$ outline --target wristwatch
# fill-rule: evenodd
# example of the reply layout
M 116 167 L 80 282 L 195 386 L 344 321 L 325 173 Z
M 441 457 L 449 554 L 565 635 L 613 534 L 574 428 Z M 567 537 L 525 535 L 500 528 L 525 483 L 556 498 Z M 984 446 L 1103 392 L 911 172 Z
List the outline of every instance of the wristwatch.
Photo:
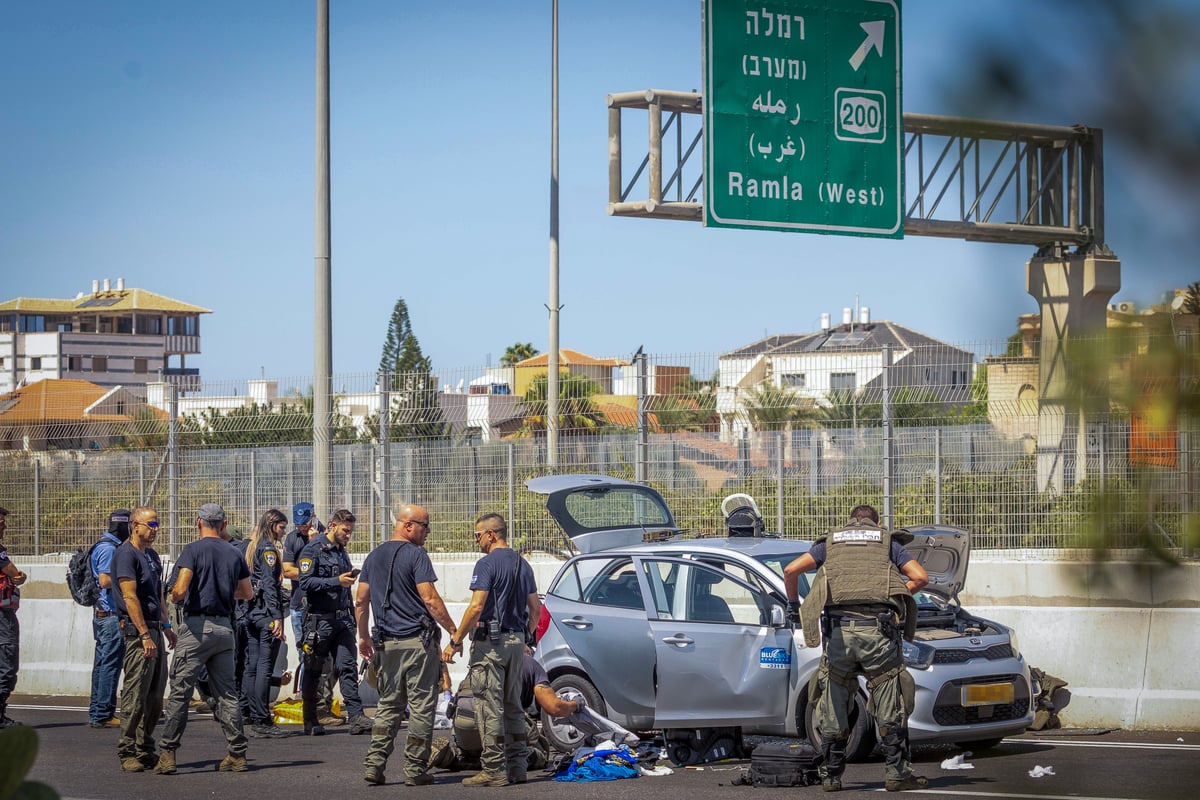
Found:
M 452 648 L 456 649 L 460 648 L 462 643 L 460 641 L 456 641 L 452 636 L 449 641 Z

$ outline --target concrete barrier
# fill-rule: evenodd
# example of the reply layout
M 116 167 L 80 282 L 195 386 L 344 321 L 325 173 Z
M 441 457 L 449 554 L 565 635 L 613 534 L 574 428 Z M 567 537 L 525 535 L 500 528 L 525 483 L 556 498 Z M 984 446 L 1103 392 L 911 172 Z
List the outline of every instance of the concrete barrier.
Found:
M 1194 676 L 1200 660 L 1200 564 L 1153 570 L 1129 562 L 1098 567 L 1078 563 L 1032 562 L 976 553 L 972 560 L 969 588 L 960 599 L 971 611 L 1015 628 L 1027 662 L 1069 682 L 1070 701 L 1059 716 L 1066 727 L 1200 730 L 1200 690 Z M 16 564 L 30 574 L 18 613 L 21 625 L 21 668 L 17 688 L 19 694 L 88 696 L 93 649 L 90 610 L 73 603 L 65 585 L 66 559 L 31 562 L 16 557 Z M 439 588 L 455 621 L 460 619 L 469 597 L 469 581 L 476 554 L 433 554 Z M 540 587 L 547 588 L 562 562 L 535 556 L 532 560 Z M 461 663 L 450 670 L 456 683 L 464 673 Z

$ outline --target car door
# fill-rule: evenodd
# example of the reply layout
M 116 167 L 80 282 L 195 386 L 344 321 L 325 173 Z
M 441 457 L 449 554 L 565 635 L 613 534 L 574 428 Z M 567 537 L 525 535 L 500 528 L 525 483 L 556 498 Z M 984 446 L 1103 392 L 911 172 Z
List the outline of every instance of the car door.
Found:
M 779 604 L 759 588 L 717 567 L 683 559 L 642 558 L 641 570 L 651 602 L 649 626 L 655 648 L 657 689 L 654 724 L 660 727 L 772 724 L 786 714 L 790 673 L 795 654 L 791 629 L 770 626 L 770 606 Z
M 630 557 L 600 557 L 576 559 L 557 579 L 546 601 L 552 622 L 591 682 L 614 709 L 631 717 L 653 717 L 655 698 L 653 681 L 655 654 L 637 574 Z

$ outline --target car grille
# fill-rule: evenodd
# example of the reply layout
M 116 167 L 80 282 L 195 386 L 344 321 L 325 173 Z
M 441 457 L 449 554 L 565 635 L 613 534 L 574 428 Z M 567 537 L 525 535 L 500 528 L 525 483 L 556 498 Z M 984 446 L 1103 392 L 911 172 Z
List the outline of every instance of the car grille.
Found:
M 940 649 L 935 652 L 933 664 L 953 664 L 964 663 L 973 659 L 982 658 L 989 660 L 995 660 L 1009 658 L 1014 656 L 1010 643 L 1004 643 L 991 646 L 983 650 L 957 649 Z
M 1030 700 L 1027 683 L 1020 676 L 1011 674 L 981 677 L 948 682 L 942 688 L 935 702 L 932 715 L 935 722 L 943 726 L 957 726 L 1010 720 L 1022 718 L 1027 714 L 1030 707 Z M 961 703 L 961 687 L 965 685 L 1004 682 L 1013 683 L 1015 695 L 1012 703 L 980 706 L 964 707 Z

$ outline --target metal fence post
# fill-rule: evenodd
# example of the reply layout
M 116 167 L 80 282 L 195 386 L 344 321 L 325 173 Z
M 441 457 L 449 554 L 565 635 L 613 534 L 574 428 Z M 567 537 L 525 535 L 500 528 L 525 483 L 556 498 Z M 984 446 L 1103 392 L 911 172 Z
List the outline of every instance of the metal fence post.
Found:
M 33 459 L 33 525 L 34 553 L 41 556 L 40 515 L 40 461 L 36 455 Z
M 508 517 L 511 525 L 515 527 L 515 447 L 511 442 L 507 446 L 506 483 L 507 481 Z
M 647 357 L 640 346 L 635 356 L 637 389 L 637 436 L 635 470 L 635 481 L 643 484 L 648 481 L 648 441 Z
M 249 462 L 250 474 L 249 482 L 250 486 L 250 514 L 252 522 L 257 523 L 258 518 L 257 507 L 257 499 L 258 495 L 257 488 L 256 459 L 256 451 L 251 449 Z
M 739 477 L 744 479 L 750 475 L 750 455 L 749 434 L 749 430 L 743 430 L 741 436 L 738 440 L 737 458 L 738 462 L 738 471 Z
M 168 388 L 168 411 L 169 417 L 167 434 L 168 468 L 168 523 L 169 527 L 168 546 L 171 560 L 175 560 L 178 555 L 179 527 L 179 404 L 178 387 L 172 384 Z
M 883 455 L 883 473 L 884 526 L 890 529 L 893 525 L 894 501 L 894 462 L 893 413 L 890 380 L 890 370 L 892 363 L 892 349 L 890 344 L 884 344 L 882 356 L 882 421 L 884 442 Z
M 285 454 L 285 460 L 287 488 L 287 503 L 289 507 L 294 507 L 296 501 L 294 487 L 294 454 L 293 449 L 289 447 Z
M 378 439 L 381 518 L 380 542 L 390 538 L 391 514 L 391 459 L 390 436 L 390 386 L 391 378 L 389 374 L 382 372 L 378 376 L 379 390 L 379 435 Z
M 1189 529 L 1191 525 L 1190 519 L 1191 515 L 1192 472 L 1190 448 L 1190 418 L 1186 425 L 1179 425 L 1179 454 L 1178 461 L 1180 473 L 1180 509 L 1182 513 L 1182 523 L 1181 527 L 1183 548 L 1182 555 L 1190 558 L 1193 554 L 1192 542 L 1193 538 Z
M 813 430 L 809 432 L 810 444 L 810 455 L 809 488 L 810 494 L 815 495 L 820 492 L 821 480 L 820 481 L 822 465 L 821 462 L 821 439 L 818 431 Z
M 935 428 L 934 432 L 935 438 L 935 498 L 934 523 L 940 525 L 942 521 L 941 517 L 942 503 L 943 479 L 943 465 L 942 432 L 941 428 Z
M 781 535 L 783 532 L 784 522 L 784 433 L 780 431 L 776 432 L 777 469 L 776 482 L 777 502 L 777 522 L 776 529 Z

